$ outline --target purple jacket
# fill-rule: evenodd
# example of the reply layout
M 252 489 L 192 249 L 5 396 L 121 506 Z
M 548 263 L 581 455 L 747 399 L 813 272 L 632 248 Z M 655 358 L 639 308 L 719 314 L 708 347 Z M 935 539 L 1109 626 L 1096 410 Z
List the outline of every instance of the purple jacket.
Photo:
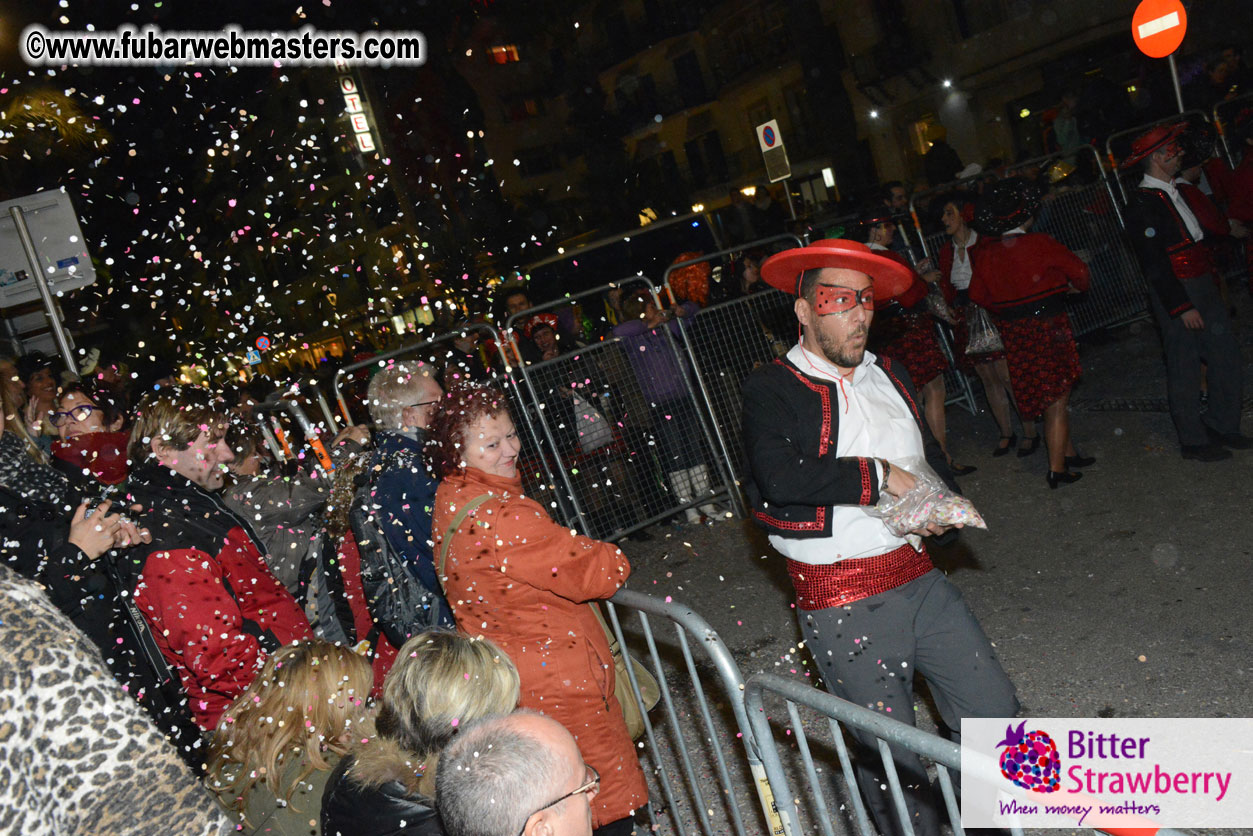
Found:
M 649 330 L 641 319 L 619 323 L 613 329 L 614 335 L 619 338 L 635 373 L 643 393 L 650 402 L 657 403 L 687 396 L 687 388 L 682 376 L 686 372 L 687 364 L 668 346 L 666 336 L 660 327 Z M 676 318 L 667 323 L 676 344 L 681 346 L 680 324 Z M 699 306 L 691 302 L 683 302 L 684 316 L 691 316 L 699 310 Z

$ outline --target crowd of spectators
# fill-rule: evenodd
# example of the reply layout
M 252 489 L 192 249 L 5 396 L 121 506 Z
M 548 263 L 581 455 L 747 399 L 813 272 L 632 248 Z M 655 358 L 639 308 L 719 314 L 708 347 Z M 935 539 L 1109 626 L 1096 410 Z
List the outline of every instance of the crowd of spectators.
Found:
M 351 426 L 330 443 L 329 467 L 314 456 L 274 457 L 249 415 L 256 402 L 193 386 L 159 385 L 126 410 L 127 396 L 90 374 L 57 386 L 47 358 L 7 366 L 0 423 L 0 527 L 0 615 L 6 656 L 0 703 L 19 734 L 2 748 L 11 783 L 28 789 L 0 800 L 0 827 L 28 833 L 492 833 L 476 816 L 443 823 L 435 797 L 441 752 L 465 730 L 521 705 L 547 714 L 483 733 L 504 734 L 524 771 L 498 780 L 521 780 L 536 812 L 519 823 L 543 833 L 626 833 L 648 794 L 615 692 L 615 670 L 605 631 L 589 607 L 613 594 L 629 575 L 627 559 L 612 545 L 574 536 L 522 493 L 516 465 L 518 446 L 500 390 L 458 378 L 446 393 L 435 370 L 421 361 L 382 364 L 367 388 L 373 427 Z M 480 773 L 463 763 L 437 784 L 459 804 L 474 803 Z M 79 781 L 48 780 L 69 770 Z M 487 528 L 496 547 L 481 548 Z
M 376 363 L 359 400 L 371 420 L 334 435 L 328 457 L 281 455 L 253 414 L 277 389 L 260 383 L 217 391 L 101 362 L 98 352 L 59 379 L 56 361 L 38 353 L 0 360 L 0 642 L 7 676 L 0 677 L 0 706 L 12 730 L 0 764 L 27 791 L 0 799 L 0 829 L 33 833 L 267 833 L 624 836 L 649 794 L 617 696 L 611 644 L 595 609 L 628 579 L 630 564 L 616 546 L 572 532 L 523 489 L 524 429 L 545 422 L 548 442 L 574 471 L 584 465 L 604 501 L 589 512 L 628 508 L 634 520 L 677 506 L 688 524 L 722 518 L 714 457 L 698 414 L 696 370 L 679 344 L 702 336 L 694 322 L 708 306 L 770 292 L 759 271 L 770 250 L 752 246 L 724 261 L 681 252 L 666 293 L 639 281 L 561 304 L 535 304 L 522 283 L 498 291 L 497 325 L 511 324 L 505 344 L 484 340 L 473 318 L 459 321 L 438 356 Z M 839 231 L 908 265 L 916 280 L 894 299 L 874 299 L 873 349 L 900 360 L 921 393 L 929 430 L 947 451 L 945 373 L 975 371 L 1001 438 L 990 455 L 1031 456 L 1045 442 L 1050 489 L 1076 481 L 1090 464 L 1072 441 L 1067 399 L 1081 371 L 1065 302 L 1093 282 L 1093 267 L 1048 234 L 1050 202 L 1065 191 L 1075 165 L 1028 166 L 983 177 L 943 145 L 927 167 L 937 177 L 962 181 L 918 204 L 924 234 L 943 232 L 935 258 L 925 257 L 912 219 L 908 185 L 888 182 Z M 1206 232 L 1208 257 L 1239 267 L 1253 213 L 1253 115 L 1245 111 L 1231 125 L 1237 166 L 1219 161 L 1212 136 L 1177 128 L 1135 160 L 1175 161 L 1178 191 Z M 762 358 L 787 352 L 796 322 L 760 307 L 735 337 Z M 1077 149 L 1091 124 L 1078 94 L 1067 93 L 1053 123 L 1059 155 Z M 1192 82 L 1199 94 L 1224 101 L 1242 65 L 1225 56 Z M 1212 444 L 1182 442 L 1185 456 L 1206 460 L 1246 441 L 1237 425 Z M 521 367 L 533 397 L 525 413 L 494 380 Z M 1188 306 L 1158 313 L 1191 329 Z M 660 504 L 643 495 L 646 482 L 666 492 Z M 52 780 L 68 769 L 79 781 Z

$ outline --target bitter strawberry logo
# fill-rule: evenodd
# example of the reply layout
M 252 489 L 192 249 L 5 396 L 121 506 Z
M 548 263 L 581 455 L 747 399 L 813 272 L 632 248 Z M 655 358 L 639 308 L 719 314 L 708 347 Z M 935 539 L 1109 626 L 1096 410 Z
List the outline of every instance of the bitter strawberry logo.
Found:
M 1046 732 L 1039 730 L 1025 731 L 1025 720 L 1017 729 L 1007 726 L 1005 739 L 996 745 L 1004 748 L 999 761 L 1002 774 L 1016 785 L 1033 792 L 1050 793 L 1058 791 L 1060 783 L 1060 760 L 1056 744 Z

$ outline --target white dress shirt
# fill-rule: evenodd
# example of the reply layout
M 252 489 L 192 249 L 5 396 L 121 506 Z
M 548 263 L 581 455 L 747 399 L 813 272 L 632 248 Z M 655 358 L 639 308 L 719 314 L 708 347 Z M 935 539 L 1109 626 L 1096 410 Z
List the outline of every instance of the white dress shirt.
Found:
M 849 378 L 842 377 L 837 369 L 822 356 L 810 353 L 799 342 L 787 353 L 787 359 L 809 376 L 836 382 L 837 403 L 832 406 L 838 413 L 838 434 L 834 455 L 838 457 L 873 457 L 895 462 L 907 457 L 924 455 L 922 435 L 909 407 L 885 372 L 875 364 L 875 356 L 868 350 Z M 842 505 L 830 507 L 832 536 L 824 538 L 794 539 L 771 534 L 768 541 L 780 553 L 793 560 L 809 564 L 830 564 L 846 559 L 877 556 L 894 550 L 910 542 L 890 532 L 881 519 L 869 515 L 863 506 Z M 882 472 L 877 462 L 873 478 L 881 484 Z
M 978 236 L 977 231 L 969 230 L 969 235 L 965 247 L 960 246 L 954 239 L 952 243 L 954 253 L 950 276 L 951 285 L 957 290 L 967 290 L 972 280 L 972 265 L 968 250 L 977 244 Z
M 1176 187 L 1174 182 L 1167 182 L 1145 174 L 1140 184 L 1141 188 L 1154 188 L 1165 192 L 1170 198 L 1193 240 L 1198 242 L 1204 238 L 1204 231 L 1188 204 Z

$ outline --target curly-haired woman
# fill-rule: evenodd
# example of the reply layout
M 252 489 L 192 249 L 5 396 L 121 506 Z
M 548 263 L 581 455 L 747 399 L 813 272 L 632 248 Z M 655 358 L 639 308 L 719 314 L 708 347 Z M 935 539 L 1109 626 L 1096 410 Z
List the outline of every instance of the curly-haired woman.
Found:
M 600 836 L 631 832 L 633 812 L 647 801 L 647 787 L 615 693 L 614 666 L 606 635 L 589 603 L 610 598 L 631 573 L 627 558 L 613 545 L 581 536 L 551 520 L 543 506 L 523 494 L 517 467 L 519 440 L 502 392 L 491 387 L 469 386 L 450 391 L 442 402 L 430 429 L 434 468 L 442 480 L 437 492 L 433 523 L 437 556 L 447 549 L 441 573 L 445 590 L 459 627 L 494 640 L 515 660 L 521 680 L 520 706 L 545 713 L 562 723 L 575 737 L 585 760 L 602 776 L 602 788 L 592 805 L 594 823 Z M 451 542 L 443 543 L 451 528 Z

